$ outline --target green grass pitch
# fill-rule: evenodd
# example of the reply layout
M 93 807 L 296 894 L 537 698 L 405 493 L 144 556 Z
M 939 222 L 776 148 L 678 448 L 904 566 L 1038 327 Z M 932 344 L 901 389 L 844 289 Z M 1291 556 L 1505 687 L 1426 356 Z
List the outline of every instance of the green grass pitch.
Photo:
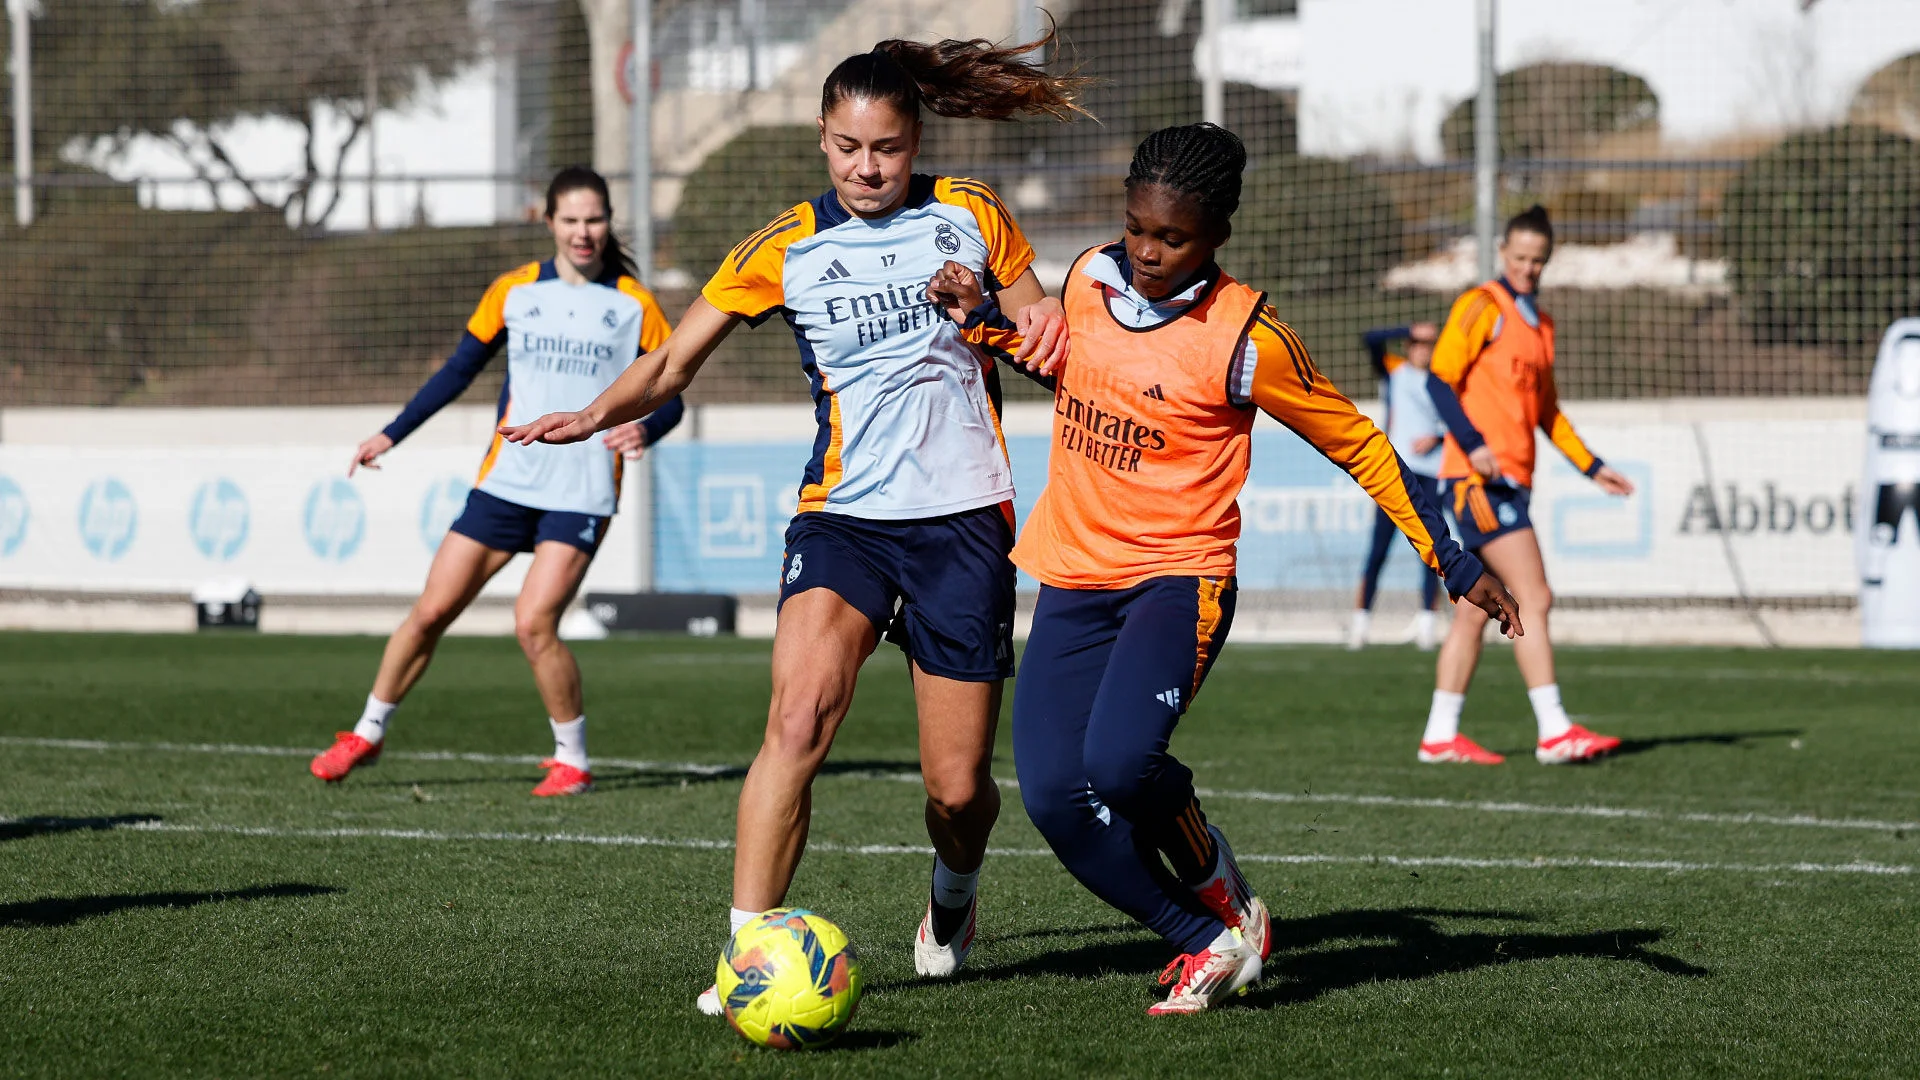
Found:
M 877 654 L 815 797 L 814 842 L 791 896 L 843 924 L 866 960 L 869 990 L 842 1045 L 798 1056 L 754 1049 L 692 1007 L 723 942 L 737 773 L 756 748 L 768 689 L 766 643 L 661 639 L 582 644 L 599 786 L 590 797 L 549 802 L 528 797 L 551 737 L 512 641 L 452 639 L 395 721 L 386 761 L 331 788 L 306 775 L 306 757 L 356 717 L 380 647 L 373 639 L 0 635 L 0 1074 L 12 1076 L 1512 1076 L 1916 1076 L 1920 1065 L 1920 667 L 1909 654 L 1566 649 L 1560 678 L 1575 716 L 1628 740 L 1624 754 L 1592 768 L 1544 768 L 1530 761 L 1531 718 L 1508 654 L 1493 649 L 1467 709 L 1466 731 L 1513 758 L 1499 769 L 1417 766 L 1413 752 L 1430 687 L 1431 659 L 1410 651 L 1230 646 L 1174 741 L 1276 916 L 1277 949 L 1263 982 L 1236 1006 L 1195 1018 L 1146 1019 L 1166 948 L 1084 893 L 1045 853 L 1011 789 L 983 881 L 982 935 L 963 979 L 945 986 L 915 979 L 908 945 L 927 887 L 910 694 L 897 650 Z M 1003 730 L 998 776 L 1014 775 Z

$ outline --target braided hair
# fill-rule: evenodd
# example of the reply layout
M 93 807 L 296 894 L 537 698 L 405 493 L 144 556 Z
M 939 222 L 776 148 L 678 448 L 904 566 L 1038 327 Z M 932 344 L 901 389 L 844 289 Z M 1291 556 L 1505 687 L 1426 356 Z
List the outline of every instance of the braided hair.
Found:
M 1241 140 L 1230 130 L 1205 122 L 1159 129 L 1148 136 L 1135 150 L 1125 184 L 1129 191 L 1141 186 L 1162 186 L 1197 200 L 1218 226 L 1226 226 L 1239 204 L 1247 153 Z

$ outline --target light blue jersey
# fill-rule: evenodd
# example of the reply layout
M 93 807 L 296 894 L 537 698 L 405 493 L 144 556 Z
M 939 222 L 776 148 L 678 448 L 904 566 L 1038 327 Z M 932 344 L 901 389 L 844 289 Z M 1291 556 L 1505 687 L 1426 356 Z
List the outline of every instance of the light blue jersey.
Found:
M 1422 437 L 1437 436 L 1444 439 L 1447 429 L 1434 405 L 1427 387 L 1428 372 L 1402 359 L 1385 378 L 1387 414 L 1386 432 L 1391 443 L 1410 469 L 1422 476 L 1437 477 L 1440 470 L 1444 442 L 1437 442 L 1425 455 L 1414 451 L 1414 443 Z
M 723 312 L 758 322 L 779 310 L 795 334 L 816 407 L 818 434 L 800 489 L 800 511 L 824 510 L 874 520 L 903 520 L 951 514 L 1009 501 L 1015 492 L 998 418 L 998 382 L 992 361 L 924 295 L 927 282 L 948 259 L 969 266 L 995 291 L 1022 276 L 1034 253 L 992 190 L 975 181 L 915 175 L 903 208 L 882 219 L 849 215 L 832 192 L 795 207 L 735 248 L 702 292 L 707 301 Z

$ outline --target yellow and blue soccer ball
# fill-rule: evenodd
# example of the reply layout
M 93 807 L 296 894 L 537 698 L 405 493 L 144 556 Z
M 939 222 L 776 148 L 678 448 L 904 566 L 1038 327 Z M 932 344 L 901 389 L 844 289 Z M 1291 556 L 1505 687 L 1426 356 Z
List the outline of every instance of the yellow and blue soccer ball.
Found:
M 745 925 L 732 937 L 717 966 L 716 987 L 730 1025 L 754 1044 L 784 1050 L 818 1047 L 834 1040 L 850 1022 L 860 997 L 863 983 L 861 964 L 846 934 L 832 922 L 806 909 L 778 908 L 763 913 Z

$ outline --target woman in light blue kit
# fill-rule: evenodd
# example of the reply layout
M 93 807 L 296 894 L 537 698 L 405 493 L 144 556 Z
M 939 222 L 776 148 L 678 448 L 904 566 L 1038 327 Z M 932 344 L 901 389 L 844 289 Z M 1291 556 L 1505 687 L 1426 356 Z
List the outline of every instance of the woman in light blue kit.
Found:
M 572 446 L 518 447 L 494 435 L 465 507 L 437 549 L 421 595 L 388 642 L 361 719 L 311 762 L 312 775 L 331 783 L 379 759 L 390 715 L 426 670 L 441 636 L 488 582 L 521 551 L 534 554 L 515 606 L 515 627 L 551 725 L 556 748 L 534 796 L 576 796 L 592 787 L 579 668 L 557 631 L 561 613 L 574 596 L 607 530 L 616 507 L 624 456 L 635 456 L 677 424 L 684 409 L 676 396 L 645 418 Z M 350 468 L 377 468 L 379 458 L 467 389 L 492 357 L 505 350 L 508 370 L 497 407 L 500 424 L 585 404 L 614 382 L 641 353 L 663 343 L 672 329 L 612 234 L 607 182 L 592 170 L 575 166 L 558 173 L 547 190 L 545 218 L 556 244 L 554 257 L 501 274 L 483 295 L 455 351 L 385 429 L 359 444 Z
M 1451 389 L 1429 372 L 1438 326 L 1424 321 L 1408 326 L 1370 329 L 1361 337 L 1380 380 L 1387 414 L 1383 425 L 1393 446 L 1438 504 L 1441 483 L 1438 478 L 1446 433 L 1453 430 L 1463 446 L 1474 446 L 1469 460 L 1488 476 L 1496 469 L 1490 450 L 1485 448 Z M 1350 650 L 1362 650 L 1368 642 L 1371 613 L 1387 554 L 1399 530 L 1382 509 L 1376 513 L 1369 554 L 1363 572 L 1350 625 L 1347 644 Z M 1411 636 L 1421 651 L 1431 651 L 1437 644 L 1436 609 L 1439 595 L 1437 578 L 1430 574 L 1422 574 L 1422 609 L 1416 616 Z M 1387 346 L 1398 339 L 1408 342 L 1405 356 L 1388 352 Z

